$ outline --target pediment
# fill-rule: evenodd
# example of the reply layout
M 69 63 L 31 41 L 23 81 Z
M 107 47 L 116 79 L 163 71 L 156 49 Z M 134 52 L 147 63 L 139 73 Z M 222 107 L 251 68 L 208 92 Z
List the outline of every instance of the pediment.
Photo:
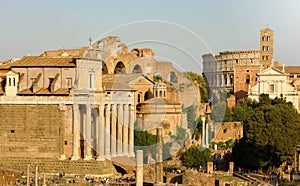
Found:
M 283 72 L 273 67 L 270 67 L 264 70 L 257 74 L 261 76 L 262 75 L 282 75 L 284 76 L 287 75 Z

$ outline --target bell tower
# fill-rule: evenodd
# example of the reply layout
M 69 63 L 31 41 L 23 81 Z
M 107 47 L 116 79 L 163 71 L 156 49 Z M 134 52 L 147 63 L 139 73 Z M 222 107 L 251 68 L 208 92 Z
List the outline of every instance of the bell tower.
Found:
M 266 68 L 270 67 L 271 63 L 273 59 L 274 45 L 274 31 L 268 28 L 263 28 L 265 29 L 260 30 L 260 61 L 264 68 Z

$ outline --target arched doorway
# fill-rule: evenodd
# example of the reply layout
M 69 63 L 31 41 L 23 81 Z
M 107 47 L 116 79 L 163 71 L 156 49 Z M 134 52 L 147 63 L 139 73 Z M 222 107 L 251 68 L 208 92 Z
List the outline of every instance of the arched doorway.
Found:
M 123 62 L 119 61 L 116 66 L 114 70 L 114 74 L 120 74 L 118 73 L 122 74 L 125 74 L 125 64 L 124 66 Z

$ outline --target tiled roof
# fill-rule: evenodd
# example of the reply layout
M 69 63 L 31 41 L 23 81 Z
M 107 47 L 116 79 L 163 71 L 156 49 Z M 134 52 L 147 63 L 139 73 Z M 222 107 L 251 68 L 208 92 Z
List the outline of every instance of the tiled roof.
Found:
M 15 62 L 4 64 L 0 65 L 0 69 L 8 69 L 12 67 L 75 67 L 75 59 L 73 58 L 67 57 L 51 58 L 47 57 L 29 56 L 24 56 L 19 60 Z
M 41 57 L 61 57 L 66 54 L 71 57 L 82 57 L 84 53 L 88 47 L 83 47 L 79 49 L 66 49 L 56 50 L 52 50 L 46 51 L 39 56 Z
M 61 88 L 55 91 L 56 92 L 50 92 L 47 88 L 43 88 L 39 90 L 38 91 L 33 93 L 30 89 L 25 89 L 19 92 L 18 91 L 18 95 L 68 95 L 69 93 L 69 92 L 68 88 Z
M 129 84 L 135 80 L 137 79 L 144 78 L 149 79 L 141 74 L 117 74 L 113 75 L 105 74 L 104 76 L 103 74 L 102 82 L 103 88 L 104 86 L 106 90 L 132 90 L 132 88 Z
M 300 74 L 300 66 L 285 66 L 284 68 L 286 73 L 295 74 Z

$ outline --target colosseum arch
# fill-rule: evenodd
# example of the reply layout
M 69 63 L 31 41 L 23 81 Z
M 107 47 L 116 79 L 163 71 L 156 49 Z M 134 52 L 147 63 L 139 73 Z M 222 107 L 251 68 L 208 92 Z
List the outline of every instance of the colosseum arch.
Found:
M 155 72 L 153 75 L 153 81 L 156 82 L 160 82 L 158 81 L 162 80 L 162 76 L 160 72 Z
M 122 74 L 125 74 L 126 72 L 124 63 L 121 61 L 119 61 L 116 65 L 114 70 L 114 74 L 120 74 L 118 73 Z
M 178 76 L 174 71 L 170 71 L 172 72 L 169 72 L 168 77 L 168 81 L 174 83 L 178 83 Z
M 142 73 L 142 70 L 141 66 L 137 64 L 137 65 L 134 66 L 132 73 Z

